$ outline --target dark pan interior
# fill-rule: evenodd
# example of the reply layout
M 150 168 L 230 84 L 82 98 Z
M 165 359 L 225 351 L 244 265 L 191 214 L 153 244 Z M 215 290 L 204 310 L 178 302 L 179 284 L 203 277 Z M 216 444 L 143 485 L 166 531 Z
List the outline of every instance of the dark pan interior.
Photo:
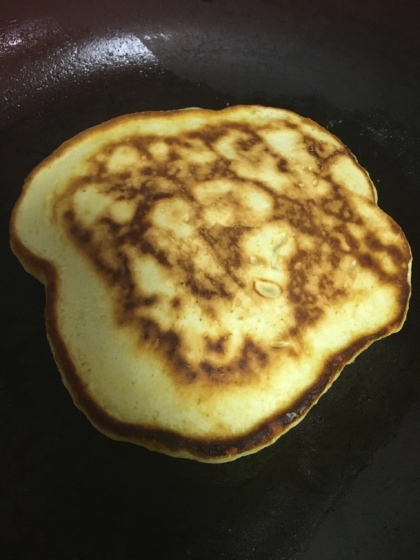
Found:
M 24 179 L 33 167 L 68 138 L 90 126 L 128 112 L 197 106 L 217 109 L 239 103 L 258 103 L 288 108 L 317 121 L 338 136 L 352 150 L 377 185 L 380 206 L 403 227 L 416 259 L 420 242 L 420 67 L 419 10 L 416 2 L 287 2 L 275 1 L 234 2 L 229 0 L 146 2 L 27 2 L 16 0 L 0 10 L 0 175 L 1 273 L 0 482 L 0 558 L 10 559 L 204 559 L 387 560 L 420 558 L 420 439 L 419 280 L 414 260 L 412 298 L 408 320 L 400 333 L 376 343 L 343 371 L 339 379 L 303 422 L 271 447 L 230 464 L 210 465 L 170 458 L 127 444 L 114 442 L 99 434 L 73 405 L 54 364 L 45 335 L 43 287 L 24 272 L 8 247 L 8 220 Z

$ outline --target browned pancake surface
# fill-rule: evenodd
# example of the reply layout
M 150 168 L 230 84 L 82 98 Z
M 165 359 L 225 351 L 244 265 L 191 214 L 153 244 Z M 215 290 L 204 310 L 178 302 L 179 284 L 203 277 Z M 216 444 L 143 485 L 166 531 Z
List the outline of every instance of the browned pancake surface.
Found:
M 410 249 L 399 227 L 375 205 L 376 194 L 369 177 L 337 139 L 313 123 L 286 111 L 239 107 L 216 113 L 202 110 L 128 116 L 102 125 L 71 141 L 30 177 L 23 199 L 35 190 L 41 174 L 45 174 L 43 200 L 35 220 L 39 233 L 15 222 L 29 211 L 18 204 L 12 223 L 12 245 L 28 270 L 45 279 L 50 292 L 49 335 L 58 365 L 76 402 L 100 430 L 114 437 L 133 441 L 168 453 L 208 460 L 228 460 L 265 446 L 299 421 L 338 375 L 345 364 L 374 340 L 399 329 L 405 317 L 409 295 Z M 80 280 L 82 296 L 91 302 L 101 290 L 108 303 L 92 303 L 91 317 L 81 319 L 78 327 L 71 310 L 78 306 L 75 281 L 63 281 L 80 266 Z M 97 350 L 119 339 L 120 357 L 101 361 Z M 99 320 L 107 325 L 101 333 L 95 326 Z M 111 359 L 117 360 L 108 372 Z M 53 230 L 58 238 L 51 242 Z

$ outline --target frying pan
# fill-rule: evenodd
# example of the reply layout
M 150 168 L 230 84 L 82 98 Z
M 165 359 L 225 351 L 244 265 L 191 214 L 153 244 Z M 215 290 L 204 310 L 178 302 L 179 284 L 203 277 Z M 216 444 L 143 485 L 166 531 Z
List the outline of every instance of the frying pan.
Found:
M 412 247 L 415 263 L 419 254 L 420 98 L 420 13 L 416 1 L 270 1 L 236 2 L 232 0 L 124 1 L 12 1 L 0 6 L 0 68 L 1 318 L 0 439 L 0 557 L 7 559 L 202 559 L 387 560 L 420 558 L 420 408 L 418 276 L 414 265 L 412 301 L 403 331 L 375 344 L 349 366 L 303 422 L 268 449 L 229 464 L 209 465 L 168 457 L 108 439 L 96 431 L 73 405 L 60 379 L 45 337 L 43 287 L 24 272 L 8 247 L 8 219 L 27 173 L 64 141 L 86 128 L 123 113 L 197 106 L 215 109 L 238 103 L 258 103 L 288 108 L 317 121 L 342 139 L 369 172 L 378 189 L 380 206 L 402 226 Z

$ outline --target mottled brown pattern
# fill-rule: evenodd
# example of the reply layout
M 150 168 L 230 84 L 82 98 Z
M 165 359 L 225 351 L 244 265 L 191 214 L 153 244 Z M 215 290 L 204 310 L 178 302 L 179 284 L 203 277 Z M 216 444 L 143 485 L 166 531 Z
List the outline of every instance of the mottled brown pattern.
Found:
M 301 174 L 285 148 L 279 155 L 264 134 L 278 130 L 279 122 L 262 127 L 239 121 L 204 125 L 197 130 L 172 136 L 131 135 L 118 142 L 109 142 L 74 173 L 65 188 L 58 189 L 51 210 L 57 233 L 66 235 L 100 277 L 113 302 L 115 325 L 131 333 L 140 350 L 151 351 L 189 407 L 210 397 L 216 401 L 227 393 L 226 388 L 240 389 L 241 399 L 249 387 L 262 388 L 270 376 L 281 377 L 282 356 L 289 356 L 295 364 L 307 350 L 305 332 L 320 325 L 331 307 L 338 314 L 359 269 L 373 279 L 373 285 L 391 285 L 395 296 L 395 314 L 382 329 L 363 332 L 363 328 L 341 351 L 322 354 L 325 358 L 309 385 L 293 392 L 286 405 L 236 431 L 218 431 L 218 427 L 203 436 L 195 435 L 195 424 L 184 431 L 162 427 L 158 422 L 142 423 L 121 420 L 100 403 L 83 371 L 79 371 L 61 332 L 58 315 L 60 276 L 53 263 L 31 252 L 17 234 L 16 222 L 20 207 L 33 178 L 66 153 L 91 138 L 88 130 L 53 154 L 29 177 L 11 220 L 11 246 L 27 270 L 46 284 L 47 301 L 45 314 L 48 336 L 65 384 L 76 403 L 99 429 L 112 437 L 138 443 L 155 450 L 207 460 L 228 460 L 263 447 L 297 423 L 338 376 L 344 365 L 375 340 L 399 330 L 404 320 L 410 294 L 409 274 L 410 250 L 399 227 L 391 220 L 387 221 L 388 237 L 371 227 L 370 219 L 359 216 L 356 200 L 330 169 L 330 164 L 344 155 L 353 158 L 346 148 L 318 140 L 311 132 L 317 126 L 306 118 L 298 122 L 308 125 L 300 154 L 304 160 Z M 266 317 L 276 308 L 276 318 L 284 316 L 284 324 L 267 333 L 274 339 L 265 340 L 238 328 L 244 318 L 236 315 L 228 328 L 220 311 L 248 314 L 255 326 L 264 307 Z M 218 326 L 207 336 L 189 331 L 194 343 L 203 343 L 196 360 L 189 359 L 188 341 L 182 333 L 182 322 L 191 301 L 204 323 Z M 251 278 L 267 281 L 261 270 L 274 270 L 278 263 L 282 280 L 269 279 L 279 290 L 286 309 L 278 311 L 277 300 L 260 300 Z M 292 251 L 281 252 L 280 263 L 273 262 L 251 244 L 265 229 L 273 229 L 264 243 L 274 250 L 277 237 L 286 231 Z M 136 160 L 121 169 L 111 167 L 112 158 L 121 147 L 133 151 Z M 155 280 L 139 280 L 139 275 L 151 265 L 148 274 L 158 269 L 163 275 L 155 285 L 170 286 L 168 293 L 153 290 Z M 156 117 L 148 114 L 120 119 L 99 127 L 103 136 L 117 124 Z M 84 215 L 80 197 L 87 190 L 94 192 L 93 216 Z M 301 129 L 292 113 L 280 123 L 291 135 Z M 280 185 L 257 172 L 261 161 L 283 181 Z M 172 323 L 156 320 L 153 312 L 162 308 L 173 318 Z M 257 306 L 249 311 L 236 296 L 247 293 L 247 304 Z M 247 166 L 237 169 L 235 158 L 237 154 Z M 192 228 L 193 236 L 178 234 L 182 228 Z M 374 187 L 366 192 L 373 208 Z M 164 143 L 163 152 L 157 153 L 156 142 Z M 234 346 L 235 328 L 241 332 Z M 137 270 L 135 263 L 142 262 L 142 270 Z M 105 210 L 100 208 L 105 196 Z
M 193 255 L 183 252 L 175 260 L 146 238 L 152 225 L 150 214 L 159 202 L 168 198 L 186 201 L 193 217 L 203 211 L 193 188 L 206 180 L 226 180 L 237 184 L 239 189 L 246 184 L 269 195 L 272 200 L 272 222 L 285 220 L 297 231 L 313 240 L 312 250 L 298 249 L 288 261 L 289 277 L 287 296 L 293 310 L 294 322 L 288 334 L 297 339 L 300 331 L 323 317 L 323 307 L 345 296 L 345 290 L 337 287 L 331 275 L 340 267 L 343 257 L 342 243 L 346 243 L 360 266 L 371 269 L 383 282 L 397 282 L 397 277 L 382 270 L 379 260 L 371 254 L 384 252 L 399 265 L 405 258 L 397 247 L 383 245 L 354 211 L 343 187 L 334 183 L 327 173 L 324 177 L 331 187 L 325 196 L 317 199 L 273 192 L 270 185 L 257 180 L 245 180 L 232 170 L 231 160 L 218 153 L 215 163 L 190 164 L 182 160 L 180 149 L 192 149 L 197 141 L 214 153 L 215 143 L 232 133 L 241 135 L 234 148 L 247 160 L 257 162 L 264 152 L 275 160 L 279 172 L 288 176 L 292 185 L 295 181 L 293 169 L 289 168 L 287 157 L 278 157 L 255 130 L 239 123 L 231 123 L 223 132 L 217 127 L 206 126 L 200 130 L 164 140 L 168 149 L 165 160 L 153 160 L 150 146 L 160 138 L 152 136 L 134 136 L 119 144 L 110 143 L 89 161 L 89 173 L 71 183 L 56 204 L 56 212 L 61 213 L 64 225 L 69 235 L 113 289 L 116 317 L 119 324 L 130 325 L 139 332 L 139 340 L 158 339 L 160 344 L 155 350 L 172 363 L 174 373 L 189 382 L 204 375 L 213 380 L 219 366 L 211 364 L 211 353 L 223 353 L 224 341 L 206 341 L 210 359 L 197 365 L 188 363 L 183 353 L 183 341 L 176 332 L 163 332 L 158 324 L 140 319 L 141 309 L 159 304 L 159 297 L 141 294 L 123 249 L 128 246 L 153 257 L 162 266 L 173 271 L 202 306 L 203 313 L 213 314 L 211 303 L 218 299 L 233 299 L 233 292 L 226 282 L 228 276 L 239 289 L 245 286 L 242 268 L 244 256 L 241 247 L 241 238 L 252 228 L 243 222 L 240 207 L 230 191 L 217 202 L 235 211 L 235 225 L 227 226 L 216 223 L 209 227 L 199 226 L 198 234 L 224 271 L 225 275 L 196 270 Z M 110 216 L 104 216 L 88 229 L 77 219 L 73 201 L 74 194 L 88 184 L 100 185 L 101 190 L 116 201 L 126 200 L 136 202 L 136 211 L 128 226 L 115 223 Z M 225 367 L 222 382 L 238 382 L 234 371 L 249 372 L 251 363 L 265 362 L 269 359 L 263 349 L 248 341 L 235 361 Z M 122 145 L 135 149 L 139 158 L 138 168 L 117 173 L 110 172 L 104 162 Z M 327 161 L 345 152 L 341 149 L 326 155 L 322 142 L 314 142 L 309 136 L 305 140 L 309 154 L 315 157 L 320 171 Z M 366 228 L 364 248 L 347 227 L 349 222 Z M 335 219 L 335 227 L 329 231 L 320 226 L 322 214 Z M 173 309 L 182 309 L 182 300 L 178 296 L 172 300 Z M 309 282 L 314 276 L 318 276 L 317 289 Z M 159 178 L 165 179 L 165 187 L 160 185 Z M 294 129 L 293 122 L 287 127 Z M 318 270 L 321 261 L 323 270 Z

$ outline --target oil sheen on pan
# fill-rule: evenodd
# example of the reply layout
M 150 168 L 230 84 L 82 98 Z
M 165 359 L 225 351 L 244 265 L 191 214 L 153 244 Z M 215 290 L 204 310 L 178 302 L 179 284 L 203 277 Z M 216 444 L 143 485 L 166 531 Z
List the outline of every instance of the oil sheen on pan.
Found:
M 30 174 L 13 212 L 11 222 L 11 246 L 26 270 L 46 284 L 46 331 L 64 383 L 77 405 L 100 431 L 113 438 L 128 441 L 171 455 L 209 462 L 230 461 L 271 444 L 303 418 L 349 362 L 373 342 L 401 329 L 405 319 L 410 295 L 411 250 L 400 227 L 377 206 L 376 191 L 369 176 L 339 139 L 312 121 L 285 110 L 256 106 L 239 106 L 216 111 L 198 109 L 125 115 L 88 130 L 65 143 Z

